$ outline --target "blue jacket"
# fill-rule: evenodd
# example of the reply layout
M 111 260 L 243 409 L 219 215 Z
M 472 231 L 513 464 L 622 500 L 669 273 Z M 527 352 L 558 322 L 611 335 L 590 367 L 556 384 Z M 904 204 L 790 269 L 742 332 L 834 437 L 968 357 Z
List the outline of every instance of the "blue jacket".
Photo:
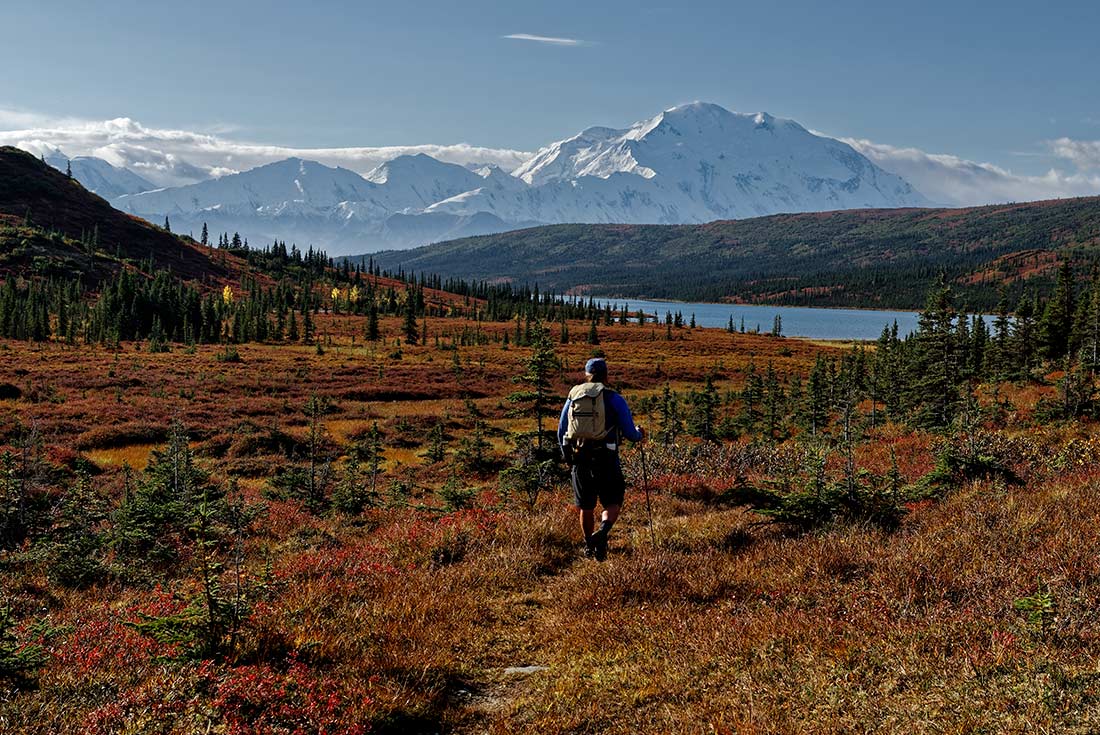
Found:
M 606 441 L 617 444 L 624 438 L 634 441 L 639 441 L 642 437 L 641 433 L 636 427 L 630 410 L 624 398 L 619 394 L 609 389 L 603 391 L 607 423 L 612 427 Z M 567 399 L 560 415 L 558 431 L 557 435 L 559 444 L 563 444 L 568 424 L 568 418 L 571 401 Z

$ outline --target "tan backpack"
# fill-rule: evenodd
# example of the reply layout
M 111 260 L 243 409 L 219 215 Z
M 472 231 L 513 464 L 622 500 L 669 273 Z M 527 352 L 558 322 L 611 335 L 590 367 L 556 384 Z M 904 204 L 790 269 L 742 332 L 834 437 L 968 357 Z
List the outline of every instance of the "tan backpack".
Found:
M 585 383 L 575 386 L 569 393 L 570 405 L 564 438 L 575 446 L 581 446 L 587 442 L 603 440 L 611 429 L 607 425 L 604 395 L 605 386 L 600 383 Z

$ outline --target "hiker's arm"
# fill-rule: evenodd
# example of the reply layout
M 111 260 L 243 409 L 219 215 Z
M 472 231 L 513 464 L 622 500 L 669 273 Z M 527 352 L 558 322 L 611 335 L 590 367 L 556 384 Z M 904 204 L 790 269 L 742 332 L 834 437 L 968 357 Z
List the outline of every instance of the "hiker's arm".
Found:
M 618 428 L 621 436 L 631 441 L 637 442 L 642 440 L 644 435 L 642 431 L 635 425 L 631 412 L 628 405 L 621 395 L 615 393 L 613 398 L 614 402 L 614 411 L 618 420 Z
M 559 445 L 563 444 L 568 422 L 568 413 L 571 402 L 568 398 L 564 405 L 560 416 L 557 436 Z

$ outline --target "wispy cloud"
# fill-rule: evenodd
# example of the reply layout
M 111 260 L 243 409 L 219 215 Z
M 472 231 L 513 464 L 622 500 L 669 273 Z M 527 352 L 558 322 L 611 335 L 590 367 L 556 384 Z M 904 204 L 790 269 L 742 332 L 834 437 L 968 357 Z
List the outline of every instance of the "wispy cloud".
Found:
M 590 42 L 579 39 L 560 37 L 554 37 L 522 33 L 504 35 L 503 39 L 526 41 L 544 44 L 562 46 L 570 46 L 574 47 L 590 45 Z
M 1100 169 L 1100 140 L 1077 140 L 1065 137 L 1048 142 L 1052 152 L 1059 157 L 1073 162 L 1081 170 Z
M 928 153 L 916 148 L 903 148 L 864 139 L 840 138 L 883 168 L 903 177 L 935 204 L 954 206 L 966 206 L 1014 201 L 1024 201 L 1100 194 L 1100 175 L 1085 172 L 1079 164 L 1075 173 L 1052 168 L 1042 175 L 1020 174 L 990 163 L 976 162 L 952 155 Z M 1062 139 L 1050 147 L 1057 157 L 1077 162 L 1086 161 L 1091 157 L 1087 144 L 1075 150 L 1068 140 Z
M 400 155 L 424 153 L 442 161 L 466 165 L 495 164 L 507 170 L 513 170 L 529 156 L 527 152 L 475 146 L 469 144 L 326 148 L 307 148 L 253 143 L 234 139 L 229 135 L 189 130 L 152 128 L 126 117 L 108 120 L 54 119 L 24 111 L 0 109 L 0 145 L 14 145 L 36 154 L 46 154 L 59 147 L 66 156 L 90 155 L 100 157 L 115 165 L 129 168 L 159 186 L 174 186 L 232 173 L 290 157 L 300 157 L 365 173 Z M 234 126 L 221 124 L 219 130 L 234 130 Z

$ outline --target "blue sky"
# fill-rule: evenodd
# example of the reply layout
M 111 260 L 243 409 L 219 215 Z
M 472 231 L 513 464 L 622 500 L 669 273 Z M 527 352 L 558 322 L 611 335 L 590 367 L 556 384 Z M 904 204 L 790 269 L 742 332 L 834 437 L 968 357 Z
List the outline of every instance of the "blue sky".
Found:
M 225 138 L 303 147 L 375 146 L 461 142 L 529 151 L 595 123 L 622 127 L 677 103 L 705 99 L 739 111 L 767 110 L 822 132 L 991 164 L 1032 176 L 1060 165 L 1068 175 L 1090 161 L 1091 147 L 1074 158 L 1053 151 L 1051 140 L 1100 141 L 1099 3 L 947 2 L 642 2 L 295 2 L 58 2 L 7 0 L 0 68 L 7 69 L 0 99 L 0 129 L 33 128 L 38 120 L 131 118 L 148 127 L 214 133 Z M 518 34 L 578 41 L 570 44 L 506 38 Z

